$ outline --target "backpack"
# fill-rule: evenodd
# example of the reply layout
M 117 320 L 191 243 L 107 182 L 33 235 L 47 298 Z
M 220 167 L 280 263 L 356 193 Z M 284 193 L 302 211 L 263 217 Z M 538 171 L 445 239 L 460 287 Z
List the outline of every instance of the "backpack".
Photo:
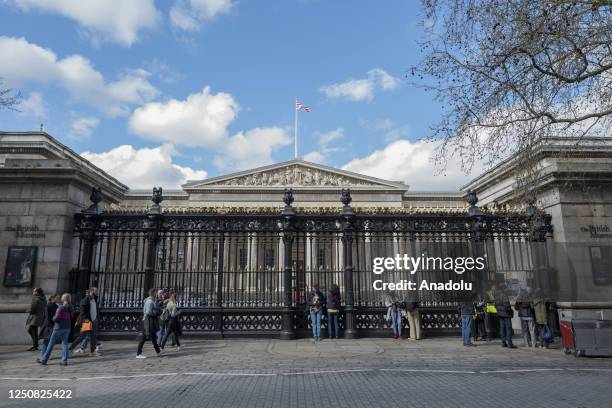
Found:
M 546 325 L 543 327 L 542 338 L 546 343 L 552 343 L 554 340 L 554 336 L 551 329 L 550 329 L 548 325 Z

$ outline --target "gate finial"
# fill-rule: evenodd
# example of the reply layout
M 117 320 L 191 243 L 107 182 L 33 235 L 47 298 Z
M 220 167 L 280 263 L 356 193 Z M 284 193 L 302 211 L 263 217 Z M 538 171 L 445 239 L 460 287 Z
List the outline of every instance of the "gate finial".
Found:
M 344 206 L 343 209 L 343 213 L 350 214 L 353 212 L 351 207 L 350 206 L 351 201 L 352 203 L 352 198 L 351 196 L 350 189 L 346 188 L 348 189 L 342 189 L 340 201 L 342 202 Z
M 286 206 L 292 206 L 290 205 L 294 202 L 293 191 L 291 188 L 287 188 L 284 190 L 283 201 Z
M 102 196 L 101 189 L 100 187 L 92 187 L 92 190 L 89 198 L 92 203 L 87 209 L 86 212 L 91 213 L 99 213 L 99 204 L 102 200 Z
M 154 186 L 152 195 L 151 200 L 154 203 L 150 210 L 151 213 L 155 213 L 158 214 L 161 212 L 161 208 L 160 204 L 163 200 L 162 187 L 155 187 Z
M 476 205 L 479 201 L 475 191 L 469 189 L 467 195 L 466 199 L 467 203 L 471 205 L 470 206 L 468 210 L 468 214 L 471 216 L 475 216 L 480 214 L 480 210 Z

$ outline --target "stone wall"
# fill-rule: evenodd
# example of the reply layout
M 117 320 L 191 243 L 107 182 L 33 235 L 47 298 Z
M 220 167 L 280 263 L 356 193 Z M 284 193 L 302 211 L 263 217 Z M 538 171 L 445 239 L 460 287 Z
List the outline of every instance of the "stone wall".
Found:
M 29 339 L 25 325 L 33 289 L 40 286 L 46 295 L 57 292 L 62 293 L 70 289 L 70 270 L 77 265 L 79 244 L 77 239 L 73 238 L 74 214 L 89 206 L 92 187 L 102 187 L 104 203 L 117 203 L 127 188 L 43 132 L 17 133 L 0 132 L 0 153 L 5 158 L 0 165 L 0 276 L 2 280 L 0 291 L 0 344 L 15 343 L 27 343 Z M 5 281 L 8 264 L 9 251 L 11 247 L 35 247 L 36 259 L 29 267 L 33 271 L 31 284 L 24 286 L 14 286 Z
M 50 183 L 33 182 L 29 183 L 0 184 L 0 269 L 0 273 L 4 278 L 9 246 L 33 246 L 37 248 L 37 257 L 33 279 L 33 286 L 29 287 L 0 287 L 0 295 L 4 304 L 16 313 L 30 303 L 32 287 L 42 287 L 45 294 L 68 291 L 69 287 L 69 270 L 76 264 L 78 255 L 78 243 L 72 238 L 73 214 L 87 205 L 89 193 L 67 183 Z M 27 340 L 27 334 L 14 331 L 15 327 L 24 327 L 27 314 L 21 314 L 22 323 L 9 329 L 3 323 L 13 323 L 17 316 L 11 316 L 9 322 L 5 322 L 7 317 L 3 313 L 0 317 L 0 332 L 8 333 L 1 336 L 4 342 L 11 342 Z

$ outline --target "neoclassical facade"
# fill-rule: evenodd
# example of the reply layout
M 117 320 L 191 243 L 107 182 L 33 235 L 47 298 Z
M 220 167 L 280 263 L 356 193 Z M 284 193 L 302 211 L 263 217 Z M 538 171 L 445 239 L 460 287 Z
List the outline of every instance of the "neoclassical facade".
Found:
M 0 274 L 5 278 L 0 289 L 0 329 L 2 342 L 22 341 L 26 335 L 7 328 L 23 327 L 32 287 L 42 287 L 46 293 L 71 290 L 75 273 L 82 261 L 82 242 L 75 237 L 75 215 L 91 209 L 91 187 L 101 188 L 96 207 L 121 220 L 156 210 L 150 191 L 132 190 L 44 132 L 0 132 Z M 301 214 L 340 214 L 344 207 L 340 199 L 343 189 L 350 189 L 352 210 L 357 214 L 397 214 L 409 220 L 425 213 L 434 223 L 437 217 L 468 213 L 467 191 L 476 191 L 480 208 L 487 213 L 526 209 L 513 203 L 517 163 L 512 157 L 453 192 L 418 192 L 405 183 L 371 177 L 298 159 L 203 180 L 190 181 L 176 190 L 164 190 L 160 209 L 178 224 L 183 214 L 269 214 L 270 221 L 279 217 L 285 205 L 282 200 L 285 189 L 293 190 L 293 210 Z M 545 140 L 537 148 L 542 173 L 534 189 L 538 207 L 550 215 L 553 232 L 538 257 L 520 236 L 492 242 L 483 248 L 496 272 L 523 285 L 528 271 L 544 270 L 553 277 L 553 287 L 558 302 L 605 306 L 612 296 L 612 138 L 581 140 L 577 147 L 574 140 L 562 138 Z M 257 219 L 258 215 L 243 228 L 251 228 L 248 234 L 227 233 L 220 248 L 217 234 L 195 224 L 183 230 L 171 229 L 156 243 L 154 266 L 158 273 L 153 282 L 137 281 L 146 278 L 147 250 L 146 231 L 103 232 L 92 251 L 97 251 L 90 269 L 93 276 L 122 296 L 107 299 L 110 305 L 138 306 L 140 291 L 146 285 L 173 285 L 179 275 L 190 281 L 183 287 L 202 305 L 214 304 L 217 284 L 235 297 L 223 299 L 227 308 L 253 301 L 248 297 L 255 292 L 270 293 L 263 302 L 271 305 L 283 303 L 282 274 L 286 252 L 282 235 L 270 233 Z M 304 232 L 291 248 L 295 303 L 299 303 L 308 284 L 342 282 L 341 276 L 347 264 L 341 233 Z M 372 284 L 371 258 L 391 253 L 441 253 L 459 256 L 471 246 L 443 232 L 444 247 L 435 239 L 412 240 L 401 228 L 373 237 L 364 225 L 353 244 L 357 286 L 365 288 Z M 355 303 L 376 304 L 379 295 L 363 290 L 356 295 Z M 220 264 L 228 272 L 222 283 L 214 276 Z M 444 301 L 434 296 L 423 300 L 434 306 Z M 111 268 L 108 258 L 118 261 Z M 122 272 L 121 277 L 106 273 Z

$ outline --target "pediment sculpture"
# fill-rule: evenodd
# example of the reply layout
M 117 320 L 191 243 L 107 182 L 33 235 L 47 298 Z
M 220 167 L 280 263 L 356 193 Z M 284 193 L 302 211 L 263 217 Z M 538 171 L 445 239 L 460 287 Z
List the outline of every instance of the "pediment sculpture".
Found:
M 300 167 L 287 167 L 249 174 L 233 178 L 220 182 L 219 185 L 234 186 L 281 186 L 285 185 L 304 186 L 332 186 L 367 185 L 372 186 L 377 184 L 351 177 L 347 177 L 342 175 L 315 169 Z

